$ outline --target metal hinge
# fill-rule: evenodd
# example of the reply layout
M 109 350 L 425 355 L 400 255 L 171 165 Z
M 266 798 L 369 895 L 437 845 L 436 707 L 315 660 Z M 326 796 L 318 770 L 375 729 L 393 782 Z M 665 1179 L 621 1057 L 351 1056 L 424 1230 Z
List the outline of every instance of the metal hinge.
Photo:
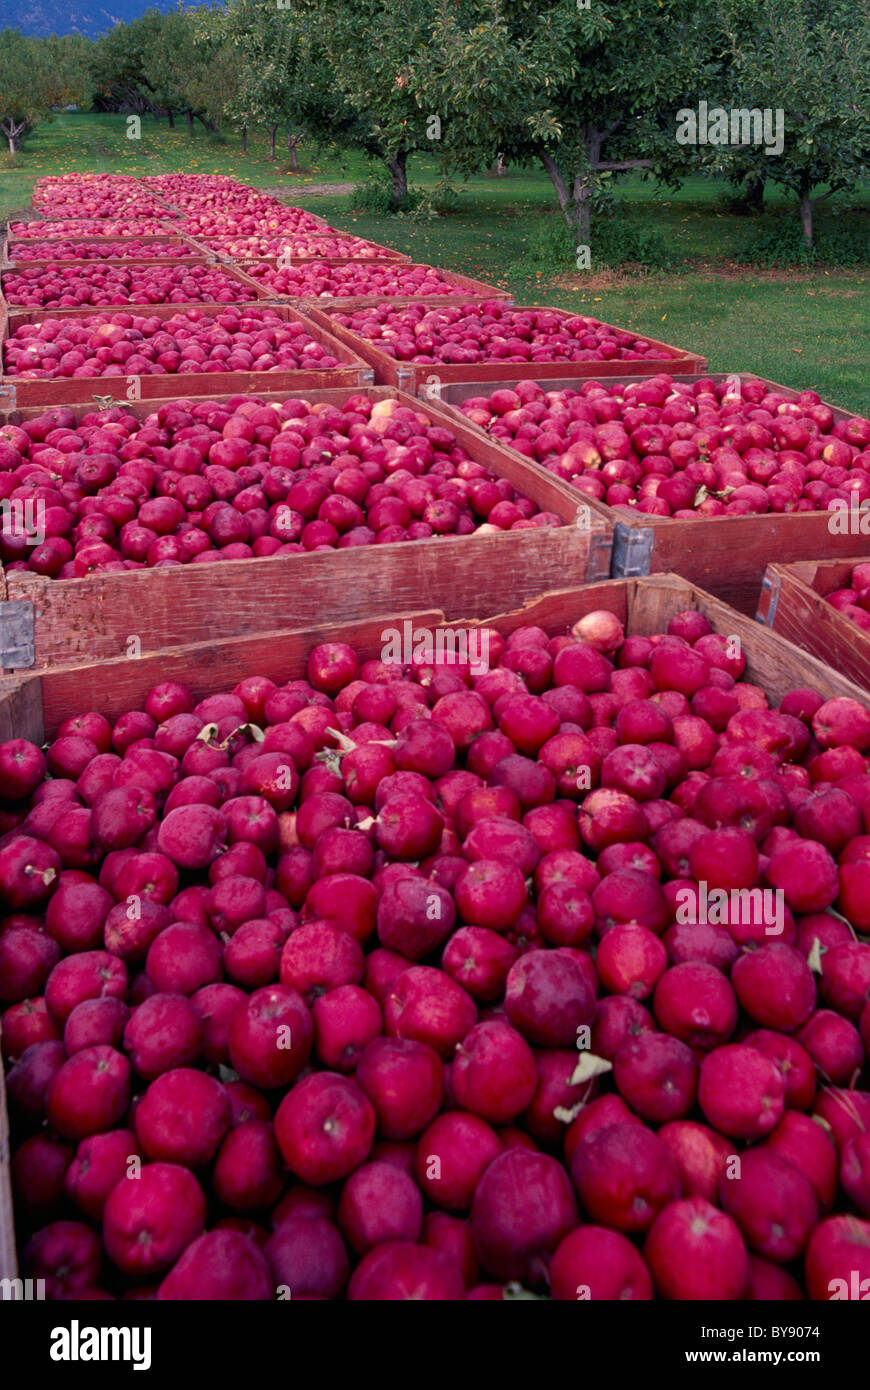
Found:
M 644 577 L 650 575 L 654 540 L 654 530 L 650 527 L 633 527 L 619 521 L 614 529 L 611 569 L 611 577 L 616 578 Z
M 596 533 L 590 536 L 590 548 L 587 564 L 586 583 L 605 581 L 611 577 L 612 543 L 610 536 Z
M 35 629 L 34 606 L 30 601 L 24 600 L 0 601 L 0 667 L 9 670 L 33 667 L 35 660 Z
M 779 576 L 766 574 L 762 579 L 759 605 L 755 618 L 759 623 L 773 629 L 781 590 L 781 581 Z M 764 595 L 768 596 L 766 611 L 762 612 Z

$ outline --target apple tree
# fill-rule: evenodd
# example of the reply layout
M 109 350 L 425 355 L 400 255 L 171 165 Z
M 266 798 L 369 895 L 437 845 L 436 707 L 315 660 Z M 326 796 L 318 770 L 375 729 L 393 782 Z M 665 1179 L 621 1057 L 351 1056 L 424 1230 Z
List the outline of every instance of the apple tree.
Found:
M 726 172 L 738 164 L 749 165 L 756 177 L 784 186 L 797 200 L 805 246 L 813 248 L 813 210 L 819 202 L 852 190 L 870 166 L 870 10 L 849 0 L 756 0 L 719 0 L 717 15 L 730 51 L 731 98 L 736 107 L 782 112 L 783 151 L 770 153 L 764 146 L 737 150 L 722 147 L 712 162 Z
M 408 196 L 407 159 L 412 152 L 424 150 L 437 158 L 441 136 L 439 110 L 423 83 L 429 71 L 421 60 L 430 41 L 435 8 L 434 0 L 320 0 L 310 6 L 318 18 L 331 71 L 334 99 L 332 112 L 321 126 L 321 135 L 343 138 L 386 166 L 390 176 L 393 200 L 398 204 Z
M 7 28 L 0 33 L 0 130 L 6 138 L 10 154 L 17 153 L 24 134 L 40 121 L 51 119 L 53 108 L 81 102 L 89 96 L 89 77 L 83 41 L 76 37 L 27 38 L 17 29 Z
M 314 8 L 303 4 L 279 6 L 269 0 L 236 0 L 224 8 L 220 20 L 222 33 L 237 66 L 239 78 L 232 115 L 236 123 L 242 126 L 244 146 L 248 127 L 265 127 L 269 133 L 271 158 L 275 158 L 278 127 L 286 127 L 292 167 L 298 169 L 297 148 L 312 123 L 325 122 L 335 109 L 331 91 L 332 77 L 319 36 L 320 27 Z
M 549 176 L 568 226 L 586 242 L 594 209 L 620 172 L 642 167 L 674 179 L 678 163 L 674 118 L 683 96 L 702 77 L 710 61 L 693 0 L 660 0 L 657 5 L 639 5 L 633 0 L 513 0 L 479 0 L 470 21 L 450 0 L 440 0 L 436 7 L 429 50 L 422 57 L 430 84 L 444 93 L 447 124 L 445 150 L 448 161 L 470 173 L 501 153 L 512 163 L 540 162 Z

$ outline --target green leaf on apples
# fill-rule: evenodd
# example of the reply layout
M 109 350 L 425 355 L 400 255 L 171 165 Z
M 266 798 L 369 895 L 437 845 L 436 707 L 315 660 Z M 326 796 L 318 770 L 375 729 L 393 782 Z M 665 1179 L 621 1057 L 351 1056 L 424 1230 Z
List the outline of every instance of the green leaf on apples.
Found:
M 578 1085 L 612 1071 L 612 1063 L 604 1058 L 588 1052 L 583 1052 L 580 1056 L 574 1071 L 570 1079 L 569 1085 Z

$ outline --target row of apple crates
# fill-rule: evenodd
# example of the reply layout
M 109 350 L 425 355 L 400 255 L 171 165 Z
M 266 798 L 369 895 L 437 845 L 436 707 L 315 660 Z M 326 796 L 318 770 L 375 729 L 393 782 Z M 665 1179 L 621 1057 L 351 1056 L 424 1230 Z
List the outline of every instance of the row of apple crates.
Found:
M 340 404 L 363 386 L 375 400 L 396 399 L 451 429 L 470 455 L 563 522 L 559 526 L 242 560 L 227 565 L 135 570 L 59 581 L 11 569 L 0 578 L 0 670 L 6 673 L 125 660 L 131 632 L 143 654 L 170 649 L 202 637 L 231 643 L 274 626 L 308 627 L 326 615 L 337 625 L 359 621 L 377 612 L 426 610 L 436 594 L 447 619 L 483 619 L 487 614 L 534 601 L 542 592 L 652 574 L 677 574 L 743 613 L 755 615 L 870 689 L 870 637 L 827 603 L 826 594 L 846 584 L 851 565 L 870 554 L 868 535 L 831 534 L 829 512 L 733 516 L 679 520 L 630 513 L 594 500 L 469 422 L 458 408 L 463 399 L 480 392 L 479 382 L 446 385 L 438 402 L 357 380 L 341 386 L 263 391 L 259 382 L 248 389 L 264 401 L 281 401 L 294 396 Z M 20 423 L 43 412 L 45 404 L 6 410 L 0 423 Z M 131 413 L 142 419 L 154 410 L 157 400 L 123 402 Z M 577 378 L 541 379 L 546 391 L 577 383 Z M 91 401 L 71 406 L 78 419 L 95 409 Z M 218 401 L 239 391 L 207 393 Z M 491 386 L 511 386 L 513 378 Z
M 79 580 L 54 581 L 14 570 L 5 575 L 0 614 L 0 671 L 35 669 L 117 657 L 132 630 L 147 651 L 176 645 L 173 623 L 182 623 L 181 636 L 207 631 L 230 640 L 266 621 L 271 610 L 304 625 L 326 612 L 339 621 L 356 621 L 390 603 L 408 608 L 427 603 L 436 576 L 451 576 L 444 595 L 446 616 L 482 617 L 504 602 L 523 604 L 546 590 L 606 579 L 676 573 L 751 615 L 769 590 L 762 587 L 768 564 L 859 558 L 868 549 L 867 535 L 831 534 L 829 513 L 776 514 L 673 520 L 613 508 L 584 494 L 472 425 L 458 409 L 465 399 L 534 378 L 546 391 L 578 386 L 582 380 L 599 379 L 616 384 L 667 370 L 675 381 L 691 381 L 706 370 L 705 358 L 662 343 L 660 360 L 563 363 L 489 363 L 418 368 L 397 361 L 335 321 L 336 307 L 271 300 L 258 282 L 251 280 L 251 302 L 272 308 L 284 319 L 302 321 L 310 335 L 327 347 L 340 365 L 324 371 L 163 375 L 136 378 L 136 400 L 127 400 L 124 378 L 106 378 L 108 392 L 120 385 L 120 403 L 139 417 L 149 414 L 160 400 L 255 395 L 264 400 L 282 400 L 291 395 L 340 401 L 359 388 L 411 404 L 452 428 L 471 454 L 563 522 L 561 527 L 233 562 L 220 581 L 221 603 L 215 606 L 212 566 L 93 575 Z M 82 379 L 34 380 L 0 379 L 0 420 L 14 424 L 55 404 L 71 404 L 79 417 L 93 409 L 97 393 L 84 403 Z M 442 305 L 466 302 L 470 292 L 508 298 L 493 288 L 457 276 L 459 295 L 430 301 Z M 21 323 L 45 317 L 46 310 L 8 310 L 0 330 L 0 339 Z M 143 305 L 141 311 L 163 319 L 191 307 L 207 313 L 209 305 Z M 107 310 L 82 308 L 46 311 L 57 316 L 95 317 Z M 844 647 L 853 651 L 864 635 L 846 628 Z M 768 605 L 771 621 L 787 621 L 781 602 Z M 208 251 L 190 238 L 176 237 L 193 252 Z M 406 306 L 420 300 L 398 299 L 374 301 Z M 847 413 L 832 406 L 836 418 L 848 419 Z M 767 382 L 782 395 L 797 394 Z

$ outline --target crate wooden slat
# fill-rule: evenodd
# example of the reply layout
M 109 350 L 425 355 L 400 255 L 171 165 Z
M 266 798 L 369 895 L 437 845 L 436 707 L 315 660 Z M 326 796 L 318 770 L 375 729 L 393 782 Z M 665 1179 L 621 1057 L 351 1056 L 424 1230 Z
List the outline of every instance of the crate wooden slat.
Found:
M 774 559 L 787 562 L 854 554 L 865 544 L 870 553 L 870 537 L 834 534 L 829 530 L 830 512 L 733 516 L 679 520 L 635 513 L 627 508 L 614 508 L 582 494 L 566 482 L 572 496 L 587 503 L 591 510 L 609 518 L 614 527 L 613 577 L 629 577 L 655 573 L 677 573 L 723 599 L 743 613 L 755 616 L 765 567 Z M 444 383 L 430 400 L 448 419 L 465 418 L 456 407 L 466 399 L 517 385 L 518 377 L 508 372 L 500 381 Z M 709 373 L 706 378 L 716 383 L 728 380 L 759 381 L 772 390 L 795 400 L 799 392 L 749 373 Z M 578 388 L 577 379 L 534 377 L 545 391 Z M 627 384 L 637 378 L 624 374 L 614 379 L 602 376 L 603 385 Z M 697 378 L 670 372 L 673 381 L 691 385 Z M 830 405 L 836 419 L 851 419 L 851 412 Z M 525 457 L 505 444 L 506 452 Z
M 473 456 L 534 501 L 563 518 L 564 526 L 231 561 L 93 575 L 81 579 L 53 580 L 18 570 L 6 574 L 6 598 L 33 604 L 36 668 L 114 657 L 124 654 L 129 636 L 138 636 L 143 652 L 194 641 L 207 632 L 218 638 L 275 626 L 312 624 L 327 610 L 350 622 L 384 607 L 417 607 L 446 583 L 450 615 L 481 616 L 505 598 L 518 603 L 543 587 L 599 581 L 610 576 L 611 527 L 601 518 L 579 510 L 558 479 L 503 452 L 469 425 L 451 421 L 450 429 Z M 278 401 L 297 397 L 341 405 L 355 390 L 256 393 L 260 399 Z M 442 421 L 422 403 L 389 388 L 366 388 L 374 400 L 393 399 Z M 126 407 L 140 419 L 152 413 L 156 402 L 138 401 Z M 35 409 L 9 412 L 10 424 L 41 413 Z M 94 408 L 82 405 L 78 417 Z
M 435 382 L 445 398 L 447 385 L 475 383 L 481 388 L 468 394 L 481 394 L 483 390 L 493 390 L 507 381 L 534 380 L 559 376 L 565 385 L 577 385 L 578 380 L 624 378 L 657 374 L 663 371 L 696 375 L 706 372 L 707 362 L 704 357 L 648 337 L 644 340 L 663 352 L 663 358 L 632 362 L 622 360 L 570 362 L 520 362 L 490 361 L 469 365 L 439 363 L 419 364 L 398 361 L 379 349 L 376 344 L 335 322 L 334 314 L 360 307 L 371 307 L 368 303 L 357 306 L 350 300 L 336 301 L 335 306 L 326 306 L 323 301 L 310 300 L 307 308 L 314 319 L 357 351 L 374 367 L 376 382 L 398 386 L 410 392 L 428 396 Z M 542 307 L 564 319 L 577 317 L 569 311 L 543 306 L 510 305 L 517 312 L 531 312 Z M 395 299 L 388 302 L 397 306 L 427 302 L 423 299 Z M 468 303 L 468 299 L 438 300 L 433 307 Z M 507 298 L 500 294 L 490 297 Z
M 513 300 L 510 292 L 441 267 L 432 267 L 440 276 L 451 284 L 452 289 L 442 294 L 432 293 L 420 295 L 406 294 L 387 296 L 376 294 L 349 296 L 292 295 L 269 289 L 269 296 L 273 301 L 298 303 L 309 309 L 349 311 L 387 304 L 401 306 L 411 304 L 427 305 L 435 308 L 447 305 L 467 302 L 470 296 L 479 303 L 482 299 L 497 300 L 512 304 Z M 349 258 L 324 258 L 324 264 L 335 265 L 359 264 L 364 267 L 379 263 L 373 258 Z M 277 257 L 250 257 L 237 259 L 236 263 L 240 268 L 249 270 L 252 265 L 266 263 L 277 269 Z M 405 261 L 396 268 L 413 269 L 422 263 Z
M 138 383 L 139 396 L 145 401 L 194 396 L 211 398 L 225 395 L 363 386 L 372 383 L 373 373 L 370 365 L 301 310 L 260 300 L 253 307 L 274 311 L 284 322 L 302 322 L 309 336 L 329 349 L 340 365 L 335 368 L 264 372 L 193 373 L 110 377 L 37 379 L 0 375 L 0 413 L 18 407 L 75 404 L 112 394 L 113 387 L 121 392 L 118 399 L 125 404 L 132 380 Z M 0 317 L 0 366 L 10 323 L 34 322 L 53 316 L 98 317 L 112 310 L 89 307 L 85 309 L 46 312 L 17 310 Z M 198 304 L 192 305 L 142 305 L 142 315 L 166 319 L 191 309 L 207 314 L 243 306 Z M 126 312 L 129 306 L 119 306 L 117 311 Z
M 830 665 L 870 693 L 870 635 L 827 601 L 827 596 L 837 589 L 849 587 L 849 578 L 854 565 L 867 562 L 867 554 L 844 559 L 830 559 L 768 566 L 762 585 L 757 614 L 758 620 L 802 649 Z

